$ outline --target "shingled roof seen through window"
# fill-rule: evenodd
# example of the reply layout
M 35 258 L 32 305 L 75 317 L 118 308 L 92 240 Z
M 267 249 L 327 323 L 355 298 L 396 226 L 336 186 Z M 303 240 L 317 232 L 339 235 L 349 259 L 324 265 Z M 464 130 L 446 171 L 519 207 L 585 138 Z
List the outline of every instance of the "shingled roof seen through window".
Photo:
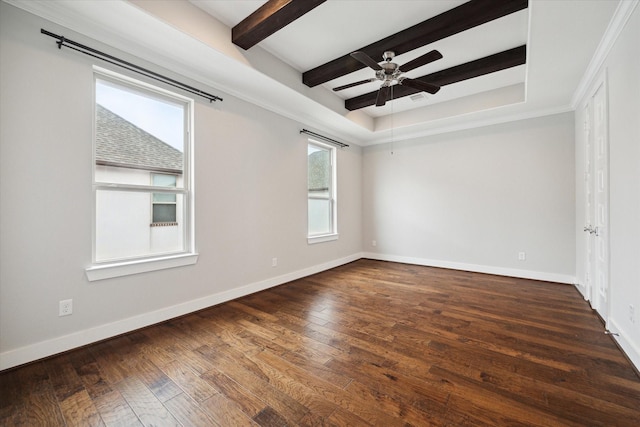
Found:
M 183 167 L 183 153 L 104 107 L 96 103 L 96 164 L 103 165 L 175 173 L 182 173 Z

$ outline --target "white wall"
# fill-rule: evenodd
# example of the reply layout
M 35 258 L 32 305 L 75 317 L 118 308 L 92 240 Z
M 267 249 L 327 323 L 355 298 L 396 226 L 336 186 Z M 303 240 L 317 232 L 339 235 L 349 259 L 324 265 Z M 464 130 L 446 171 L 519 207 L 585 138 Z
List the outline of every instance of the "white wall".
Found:
M 339 212 L 339 241 L 307 245 L 307 142 L 298 132 L 304 126 L 218 91 L 201 88 L 222 95 L 225 102 L 210 104 L 205 100 L 197 100 L 195 109 L 196 231 L 199 259 L 196 265 L 88 283 L 84 270 L 91 262 L 92 199 L 91 182 L 93 102 L 92 91 L 92 59 L 67 49 L 58 50 L 53 39 L 40 34 L 41 27 L 140 64 L 140 60 L 111 50 L 101 44 L 0 2 L 0 236 L 0 370 L 210 305 L 358 258 L 361 248 L 361 152 L 356 146 L 338 152 Z M 58 318 L 58 300 L 73 298 L 73 315 Z M 271 267 L 272 257 L 278 257 L 278 267 Z
M 610 239 L 609 316 L 606 320 L 610 330 L 620 335 L 616 338 L 636 366 L 640 369 L 640 49 L 638 43 L 640 39 L 640 7 L 636 7 L 596 75 L 601 76 L 606 75 L 608 87 L 609 124 Z M 585 184 L 583 178 L 585 167 L 585 136 L 582 128 L 584 120 L 584 108 L 588 96 L 595 87 L 589 89 L 576 110 L 576 174 L 577 192 L 576 227 L 581 231 L 577 233 L 577 274 L 579 282 L 584 284 L 586 240 L 581 230 L 585 223 Z M 635 323 L 630 320 L 629 305 L 635 306 Z
M 368 147 L 363 150 L 363 180 L 364 248 L 373 257 L 385 259 L 572 283 L 574 274 L 574 144 L 573 114 L 565 113 L 397 143 Z M 518 261 L 518 252 L 526 252 L 526 261 Z

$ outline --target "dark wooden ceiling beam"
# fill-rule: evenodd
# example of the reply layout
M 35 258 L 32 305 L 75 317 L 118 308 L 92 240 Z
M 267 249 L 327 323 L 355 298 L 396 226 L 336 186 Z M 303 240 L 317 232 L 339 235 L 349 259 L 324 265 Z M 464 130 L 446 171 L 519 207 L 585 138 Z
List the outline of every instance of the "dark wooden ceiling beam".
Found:
M 450 84 L 487 74 L 524 64 L 526 63 L 526 47 L 525 45 L 492 55 L 420 77 L 415 79 L 441 86 Z M 345 108 L 351 111 L 373 105 L 376 103 L 377 90 L 363 95 L 345 100 Z M 421 91 L 402 85 L 393 85 L 393 100 L 420 92 Z
M 236 45 L 246 50 L 263 40 L 326 1 L 327 0 L 270 0 L 238 24 L 232 28 L 232 42 Z
M 477 26 L 521 10 L 528 7 L 528 0 L 472 0 L 457 7 L 383 39 L 357 50 L 364 52 L 372 58 L 382 60 L 383 51 L 393 51 L 399 55 Z M 364 65 L 350 56 L 350 52 L 341 57 L 303 73 L 303 81 L 307 86 L 312 87 L 364 68 Z M 362 15 L 362 19 L 366 19 L 366 15 Z

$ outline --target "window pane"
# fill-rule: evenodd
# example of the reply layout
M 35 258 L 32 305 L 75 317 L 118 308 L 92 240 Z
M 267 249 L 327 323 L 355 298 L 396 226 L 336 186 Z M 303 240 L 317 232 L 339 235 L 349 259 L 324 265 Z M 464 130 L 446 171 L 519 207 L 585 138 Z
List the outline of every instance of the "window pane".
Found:
M 153 186 L 170 187 L 176 187 L 177 182 L 177 178 L 175 175 L 157 174 L 153 174 L 152 184 Z
M 153 205 L 155 210 L 155 206 L 171 206 L 174 214 L 173 219 L 167 216 L 167 211 L 163 212 L 163 221 L 168 218 L 170 222 L 178 222 L 177 226 L 157 227 L 151 226 L 152 220 L 151 203 L 152 193 L 148 192 L 97 190 L 96 197 L 96 261 L 102 261 L 131 258 L 175 252 L 185 251 L 184 232 L 184 195 L 176 195 L 176 204 L 166 205 Z
M 176 204 L 153 204 L 153 223 L 170 222 L 176 222 Z
M 164 193 L 153 193 L 153 202 L 156 203 L 175 203 L 176 201 L 176 194 Z
M 149 173 L 154 171 L 159 172 L 170 172 L 175 175 L 161 175 L 161 180 L 176 179 L 176 175 L 181 175 L 183 171 L 185 134 L 184 130 L 185 116 L 185 106 L 150 93 L 145 93 L 103 80 L 96 80 L 96 132 L 95 147 L 96 169 L 95 178 L 97 182 L 108 182 L 139 185 L 149 185 Z M 181 185 L 181 179 L 176 182 Z
M 333 173 L 331 161 L 332 149 L 312 144 L 308 144 L 308 235 L 315 235 L 328 234 L 333 232 L 333 214 L 332 210 L 333 206 L 331 202 L 333 190 L 332 187 L 332 179 Z
M 308 235 L 323 234 L 327 234 L 331 232 L 331 204 L 329 200 L 317 199 L 313 199 L 309 198 L 308 203 Z
M 309 192 L 316 192 L 327 191 L 330 189 L 331 181 L 331 173 L 330 150 L 310 145 L 309 144 L 308 155 L 308 188 Z

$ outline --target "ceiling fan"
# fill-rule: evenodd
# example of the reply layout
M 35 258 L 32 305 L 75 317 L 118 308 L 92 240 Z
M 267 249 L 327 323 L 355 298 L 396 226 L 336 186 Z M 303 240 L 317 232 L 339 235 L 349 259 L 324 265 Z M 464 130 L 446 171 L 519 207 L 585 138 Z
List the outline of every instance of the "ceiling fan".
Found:
M 380 64 L 365 53 L 361 51 L 357 51 L 349 54 L 355 59 L 374 70 L 376 73 L 376 77 L 352 83 L 334 88 L 333 91 L 339 91 L 359 85 L 371 82 L 382 81 L 382 84 L 378 92 L 376 102 L 376 106 L 383 106 L 388 99 L 391 86 L 396 83 L 430 93 L 434 94 L 440 90 L 440 86 L 418 80 L 405 77 L 401 74 L 442 58 L 442 54 L 436 50 L 431 51 L 400 66 L 395 63 L 391 62 L 395 55 L 394 51 L 385 51 L 383 54 L 384 63 Z

